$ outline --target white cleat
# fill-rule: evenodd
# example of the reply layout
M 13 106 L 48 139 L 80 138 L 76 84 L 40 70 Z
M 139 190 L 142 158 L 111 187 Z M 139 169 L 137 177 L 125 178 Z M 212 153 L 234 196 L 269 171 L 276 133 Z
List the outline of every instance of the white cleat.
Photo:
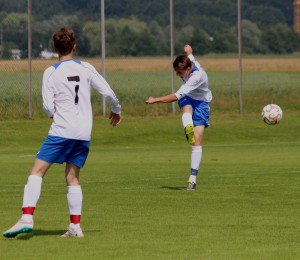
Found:
M 76 228 L 69 227 L 69 229 L 60 237 L 84 237 L 84 235 L 81 228 L 80 227 Z
M 3 236 L 7 238 L 12 238 L 16 236 L 21 233 L 27 233 L 32 231 L 33 227 L 33 221 L 27 222 L 29 221 L 25 221 L 21 219 L 15 224 L 15 225 L 8 230 L 3 233 Z

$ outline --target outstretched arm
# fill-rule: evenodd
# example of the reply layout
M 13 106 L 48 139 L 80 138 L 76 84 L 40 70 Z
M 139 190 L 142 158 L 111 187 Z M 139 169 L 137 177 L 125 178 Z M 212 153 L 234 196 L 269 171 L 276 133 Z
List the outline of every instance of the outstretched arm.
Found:
M 170 103 L 178 100 L 178 99 L 175 94 L 170 94 L 170 95 L 159 97 L 149 97 L 147 101 L 146 99 L 146 104 L 163 103 Z
M 193 50 L 191 46 L 187 44 L 184 46 L 184 51 L 185 51 L 187 56 L 191 55 L 193 52 Z

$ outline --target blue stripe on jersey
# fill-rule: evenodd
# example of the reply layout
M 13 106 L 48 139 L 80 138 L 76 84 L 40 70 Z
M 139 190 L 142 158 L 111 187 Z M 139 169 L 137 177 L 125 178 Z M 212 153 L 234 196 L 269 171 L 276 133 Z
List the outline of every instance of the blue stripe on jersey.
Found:
M 81 62 L 82 61 L 78 60 L 73 59 L 73 61 L 79 64 L 81 64 Z
M 53 65 L 53 66 L 56 70 L 58 68 L 61 63 L 62 62 L 58 62 Z
M 198 67 L 196 66 L 194 62 L 192 62 L 194 66 L 193 65 L 193 69 L 192 72 L 197 71 L 199 71 Z
M 62 62 L 73 61 L 76 63 L 81 64 L 81 61 L 79 60 L 71 59 L 67 59 L 69 60 L 60 61 L 54 64 L 53 66 L 56 70 Z

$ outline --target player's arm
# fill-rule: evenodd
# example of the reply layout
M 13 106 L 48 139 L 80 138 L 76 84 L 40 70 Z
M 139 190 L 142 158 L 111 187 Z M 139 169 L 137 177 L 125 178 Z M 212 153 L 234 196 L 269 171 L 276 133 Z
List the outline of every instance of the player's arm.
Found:
M 120 114 L 121 112 L 121 106 L 119 101 L 114 92 L 111 88 L 107 82 L 96 70 L 93 66 L 87 63 L 84 65 L 87 66 L 91 74 L 90 76 L 91 80 L 91 85 L 101 94 L 102 94 L 105 99 L 111 106 L 111 111 L 116 114 Z
M 121 121 L 121 106 L 119 101 L 114 92 L 109 85 L 105 79 L 91 66 L 90 65 L 90 69 L 92 73 L 92 77 L 91 75 L 92 80 L 91 85 L 101 94 L 102 94 L 105 99 L 111 106 L 111 112 L 109 117 L 111 120 L 111 125 L 113 126 L 117 126 Z
M 184 50 L 189 59 L 199 68 L 201 68 L 201 66 L 199 62 L 197 61 L 196 60 L 193 54 L 193 50 L 191 46 L 187 44 L 185 45 L 184 46 Z
M 170 94 L 166 96 L 156 97 L 157 98 L 153 97 L 149 97 L 147 101 L 146 99 L 146 104 L 163 103 L 170 103 L 178 100 L 177 96 L 174 94 Z
M 187 56 L 192 55 L 193 54 L 193 50 L 191 46 L 187 44 L 185 45 L 184 46 L 184 51 L 185 51 Z
M 43 105 L 43 109 L 47 114 L 50 118 L 53 118 L 55 112 L 54 99 L 54 90 L 52 86 L 50 77 L 49 76 L 50 72 L 49 69 L 44 72 L 42 84 L 42 91 Z

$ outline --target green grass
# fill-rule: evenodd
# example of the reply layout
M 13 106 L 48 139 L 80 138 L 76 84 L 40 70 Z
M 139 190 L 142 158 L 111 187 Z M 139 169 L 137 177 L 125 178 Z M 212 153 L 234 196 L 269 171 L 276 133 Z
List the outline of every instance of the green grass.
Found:
M 113 72 L 107 73 L 107 80 L 116 93 L 122 104 L 124 114 L 132 116 L 151 116 L 166 115 L 171 114 L 171 107 L 164 104 L 158 104 L 154 106 L 145 106 L 144 103 L 148 96 L 157 96 L 166 95 L 171 92 L 170 79 L 170 72 Z M 299 72 L 244 72 L 243 77 L 243 110 L 249 112 L 256 112 L 261 110 L 263 106 L 269 103 L 275 103 L 279 105 L 284 109 L 290 109 L 299 110 L 300 104 L 299 84 L 300 76 Z M 4 80 L 0 82 L 0 120 L 28 118 L 28 82 L 26 73 L 0 73 Z M 233 111 L 237 112 L 239 107 L 239 81 L 237 72 L 208 72 L 210 87 L 213 93 L 213 99 L 211 106 L 213 111 Z M 41 88 L 42 76 L 41 72 L 34 72 L 32 78 L 33 92 L 32 102 L 34 118 L 44 118 L 45 116 L 42 110 Z M 102 96 L 94 90 L 92 93 L 92 102 L 95 115 L 102 115 Z M 176 77 L 174 87 L 176 91 L 181 84 L 180 79 Z
M 299 207 L 300 197 L 299 185 L 300 177 L 300 161 L 299 111 L 285 111 L 284 117 L 280 125 L 268 126 L 261 121 L 258 113 L 245 113 L 242 117 L 232 113 L 213 112 L 210 126 L 205 133 L 202 162 L 195 193 L 184 191 L 189 172 L 190 148 L 185 139 L 181 125 L 180 115 L 165 117 L 126 117 L 118 128 L 111 128 L 107 119 L 95 119 L 90 154 L 81 176 L 81 183 L 84 194 L 82 225 L 85 235 L 84 239 L 63 239 L 59 237 L 65 230 L 69 221 L 63 170 L 63 165 L 54 165 L 47 174 L 44 180 L 41 197 L 35 213 L 35 228 L 33 233 L 20 235 L 13 239 L 0 238 L 1 258 L 6 259 L 67 259 L 73 257 L 80 259 L 270 259 L 300 259 Z M 36 151 L 47 134 L 50 122 L 46 120 L 0 122 L 0 157 L 1 165 L 0 184 L 0 225 L 3 233 L 19 218 L 21 211 L 23 188 Z

